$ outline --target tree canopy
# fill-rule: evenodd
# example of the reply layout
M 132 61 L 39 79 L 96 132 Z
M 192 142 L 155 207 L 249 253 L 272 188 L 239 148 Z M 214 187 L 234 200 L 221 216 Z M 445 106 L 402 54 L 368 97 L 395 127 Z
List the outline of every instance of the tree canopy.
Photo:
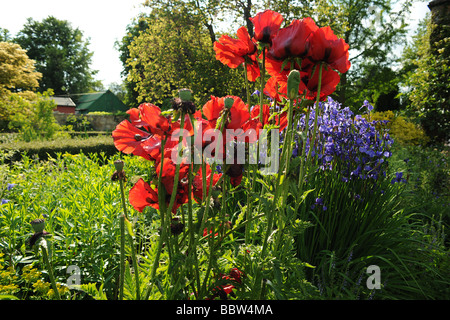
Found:
M 138 89 L 139 81 L 152 78 L 154 83 L 165 71 L 161 71 L 162 65 L 167 69 L 171 62 L 177 61 L 177 70 L 191 63 L 186 60 L 192 57 L 193 52 L 200 54 L 199 49 L 206 51 L 210 50 L 215 40 L 224 32 L 237 29 L 240 25 L 246 26 L 251 36 L 253 32 L 253 26 L 249 19 L 262 9 L 272 9 L 282 14 L 287 25 L 293 18 L 300 19 L 308 16 L 313 18 L 319 26 L 329 25 L 339 37 L 341 37 L 350 45 L 352 66 L 348 72 L 341 75 L 341 82 L 334 98 L 357 111 L 365 99 L 369 100 L 381 110 L 389 106 L 381 106 L 384 98 L 395 97 L 398 93 L 398 76 L 392 66 L 399 58 L 393 54 L 393 48 L 403 42 L 406 32 L 408 14 L 413 0 L 404 0 L 394 3 L 389 0 L 280 0 L 273 1 L 261 0 L 228 1 L 215 0 L 159 0 L 146 2 L 152 13 L 147 17 L 143 16 L 128 27 L 128 33 L 123 39 L 120 49 L 129 90 L 131 82 L 137 97 L 139 91 L 148 90 L 160 91 L 165 86 L 174 86 L 170 79 L 150 90 L 148 82 Z M 159 63 L 160 68 L 150 69 L 148 63 L 144 63 L 141 54 L 147 57 L 147 61 L 156 68 L 158 59 L 150 58 L 160 44 L 165 49 L 158 52 L 164 53 L 164 64 Z M 205 80 L 207 76 L 204 68 L 209 68 L 215 59 L 213 55 L 202 63 L 203 69 L 197 69 L 202 74 L 197 77 Z M 178 50 L 184 38 L 191 55 L 183 54 Z M 176 77 L 185 73 L 173 69 L 172 74 Z M 211 84 L 205 87 L 216 89 L 220 86 Z M 130 58 L 130 54 L 133 50 L 136 57 Z M 198 45 L 197 39 L 202 39 L 202 44 Z M 149 38 L 148 34 L 153 34 L 153 38 Z M 191 76 L 197 71 L 191 70 Z M 159 43 L 154 38 L 162 39 Z M 141 51 L 136 51 L 139 46 Z M 384 82 L 384 78 L 390 79 Z
M 417 116 L 428 136 L 435 142 L 447 142 L 450 138 L 450 85 L 449 81 L 450 75 L 450 45 L 448 39 L 450 39 L 450 25 L 449 21 L 440 25 L 432 22 L 431 15 L 427 15 L 427 17 L 422 21 L 416 34 L 413 38 L 413 42 L 406 47 L 403 53 L 403 78 L 402 85 L 407 89 L 405 94 L 408 104 L 408 111 L 412 114 Z M 437 30 L 440 37 L 433 37 L 433 33 Z
M 35 70 L 35 61 L 29 58 L 25 50 L 21 48 L 18 44 L 7 42 L 0 42 L 0 93 L 5 90 L 12 91 L 35 90 L 39 85 L 38 81 L 43 75 Z
M 229 71 L 223 64 L 216 60 L 209 31 L 203 24 L 201 16 L 194 14 L 182 5 L 171 8 L 155 8 L 149 16 L 140 18 L 138 24 L 129 27 L 130 33 L 124 38 L 125 44 L 131 40 L 130 44 L 122 47 L 122 60 L 128 73 L 127 81 L 132 85 L 137 94 L 137 102 L 150 101 L 161 106 L 167 106 L 177 90 L 184 87 L 189 87 L 194 93 L 194 97 L 198 103 L 206 102 L 211 94 L 222 95 L 230 94 L 236 91 L 243 90 L 243 74 L 236 70 Z
M 50 16 L 40 22 L 29 18 L 23 28 L 18 34 L 14 41 L 21 45 L 28 52 L 28 56 L 36 61 L 36 70 L 42 73 L 42 78 L 40 82 L 40 90 L 44 91 L 48 89 L 53 89 L 55 94 L 76 93 L 88 92 L 96 88 L 100 83 L 93 78 L 98 71 L 91 70 L 90 66 L 93 53 L 89 49 L 89 40 L 83 39 L 83 33 L 77 28 L 73 28 L 69 22 L 65 20 L 59 20 L 54 17 Z

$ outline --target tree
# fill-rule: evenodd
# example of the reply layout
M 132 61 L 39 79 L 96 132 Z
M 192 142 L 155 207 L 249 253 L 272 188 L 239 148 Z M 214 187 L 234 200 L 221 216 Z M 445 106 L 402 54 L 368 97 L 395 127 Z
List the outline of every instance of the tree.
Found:
M 126 34 L 119 43 L 119 41 L 115 42 L 116 49 L 120 52 L 119 59 L 121 60 L 123 68 L 121 74 L 126 78 L 124 82 L 125 92 L 123 98 L 124 104 L 131 108 L 132 107 L 137 107 L 139 94 L 135 88 L 136 85 L 135 82 L 127 78 L 133 68 L 136 70 L 140 69 L 141 74 L 144 71 L 142 66 L 137 63 L 138 62 L 134 63 L 132 68 L 127 62 L 131 57 L 130 54 L 130 47 L 136 37 L 140 36 L 140 33 L 146 31 L 148 28 L 150 19 L 143 14 L 141 14 L 133 20 L 132 23 L 127 26 Z
M 138 94 L 137 103 L 147 101 L 165 107 L 169 106 L 170 101 L 178 89 L 186 87 L 192 89 L 197 103 L 205 103 L 209 98 L 211 94 L 220 95 L 242 93 L 244 88 L 244 77 L 243 70 L 230 70 L 217 60 L 216 61 L 209 30 L 203 23 L 201 15 L 194 14 L 181 2 L 171 8 L 153 9 L 146 22 L 141 24 L 148 27 L 143 32 L 138 25 L 134 31 L 139 30 L 139 35 L 132 38 L 131 44 L 126 47 L 129 52 L 124 51 L 123 56 L 129 56 L 126 63 L 129 71 L 127 81 L 133 84 L 133 88 Z M 131 40 L 128 35 L 126 41 Z
M 29 58 L 25 50 L 21 48 L 18 44 L 7 42 L 0 42 L 0 95 L 3 90 L 14 91 L 33 90 L 39 86 L 38 81 L 43 75 L 35 71 L 35 61 Z
M 450 76 L 450 44 L 448 40 L 450 37 L 450 22 L 443 23 L 440 26 L 433 22 L 429 14 L 421 23 L 412 43 L 407 46 L 403 53 L 403 71 L 405 75 L 402 83 L 407 89 L 405 95 L 408 99 L 408 111 L 417 116 L 427 135 L 431 138 L 432 142 L 442 143 L 450 140 L 450 86 L 449 82 Z M 440 34 L 440 38 L 435 34 Z
M 6 42 L 0 42 L 0 130 L 4 130 L 7 129 L 11 117 L 16 111 L 11 103 L 9 102 L 12 95 L 19 96 L 23 98 L 34 98 L 34 90 L 39 86 L 38 81 L 42 75 L 38 72 L 35 71 L 34 61 L 29 58 L 24 50 L 17 44 Z
M 6 42 L 11 40 L 11 36 L 8 29 L 4 29 L 0 27 L 0 42 Z
M 88 49 L 89 41 L 83 39 L 83 33 L 77 28 L 74 29 L 68 21 L 64 20 L 59 20 L 54 17 L 50 16 L 41 22 L 35 21 L 30 17 L 14 41 L 18 43 L 27 51 L 29 56 L 36 61 L 36 68 L 43 76 L 40 85 L 40 90 L 44 91 L 51 88 L 56 95 L 67 94 L 81 93 L 90 91 L 102 85 L 93 78 L 97 72 L 90 69 L 92 54 Z

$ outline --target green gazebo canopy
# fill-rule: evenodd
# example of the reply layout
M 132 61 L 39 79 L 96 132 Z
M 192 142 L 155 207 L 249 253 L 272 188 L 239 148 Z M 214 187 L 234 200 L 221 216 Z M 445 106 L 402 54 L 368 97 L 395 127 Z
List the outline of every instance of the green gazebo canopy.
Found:
M 113 112 L 127 111 L 128 109 L 126 105 L 113 93 L 109 90 L 102 92 L 84 94 L 78 97 L 76 110 L 80 113 L 86 113 L 98 111 L 105 112 Z

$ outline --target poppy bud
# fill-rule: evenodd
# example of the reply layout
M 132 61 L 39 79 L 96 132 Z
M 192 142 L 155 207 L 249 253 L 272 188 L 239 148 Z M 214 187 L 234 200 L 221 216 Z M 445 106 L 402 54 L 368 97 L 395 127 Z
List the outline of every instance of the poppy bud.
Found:
M 288 96 L 290 100 L 297 98 L 298 93 L 301 80 L 300 77 L 300 73 L 299 71 L 294 69 L 289 74 L 287 84 L 287 88 Z

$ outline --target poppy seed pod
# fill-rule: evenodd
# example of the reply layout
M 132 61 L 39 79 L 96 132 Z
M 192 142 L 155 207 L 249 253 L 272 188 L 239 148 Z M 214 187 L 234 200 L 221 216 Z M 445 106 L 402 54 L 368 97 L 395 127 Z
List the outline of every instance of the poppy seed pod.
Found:
M 32 221 L 31 220 L 31 225 L 35 233 L 38 233 L 43 232 L 43 231 L 45 227 L 45 220 L 43 219 L 36 219 Z
M 192 91 L 189 89 L 183 88 L 185 89 L 180 89 L 178 93 L 179 94 L 179 98 L 183 101 L 191 101 L 192 95 Z
M 116 171 L 120 172 L 123 171 L 124 166 L 124 162 L 121 160 L 116 160 L 115 159 L 114 164 Z
M 297 98 L 299 90 L 301 80 L 299 71 L 294 69 L 289 74 L 287 82 L 287 86 L 288 98 L 292 100 Z
M 231 109 L 231 107 L 232 107 L 234 103 L 234 99 L 229 97 L 226 97 L 224 100 L 224 104 L 227 109 Z
M 172 106 L 174 110 L 179 111 L 181 110 L 182 112 L 190 114 L 194 114 L 196 110 L 196 108 L 193 102 L 188 100 L 185 100 L 181 98 L 174 98 L 172 101 Z

